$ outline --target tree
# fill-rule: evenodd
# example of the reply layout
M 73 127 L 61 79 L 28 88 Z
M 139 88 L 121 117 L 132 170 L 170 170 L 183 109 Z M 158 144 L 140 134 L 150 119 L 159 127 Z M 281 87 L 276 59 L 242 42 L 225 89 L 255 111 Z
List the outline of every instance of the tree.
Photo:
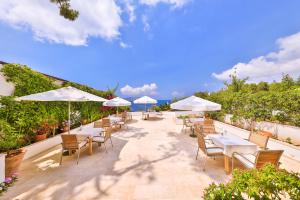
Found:
M 262 82 L 258 83 L 257 87 L 257 91 L 268 91 L 269 90 L 269 86 L 267 82 Z
M 300 86 L 300 76 L 299 76 L 296 81 L 296 85 L 299 86 Z
M 57 5 L 58 5 L 60 11 L 60 15 L 64 17 L 66 19 L 73 21 L 77 19 L 79 15 L 79 12 L 76 10 L 72 9 L 70 4 L 70 0 L 51 0 L 49 1 Z
M 228 89 L 234 92 L 240 92 L 245 85 L 246 82 L 248 78 L 243 79 L 239 79 L 236 75 L 230 75 L 231 81 L 230 83 L 225 82 L 224 84 L 226 85 Z
M 206 99 L 209 97 L 209 93 L 207 92 L 203 92 L 199 91 L 201 92 L 196 92 L 194 95 L 201 98 Z
M 293 85 L 294 87 L 295 83 L 293 79 L 290 75 L 286 74 L 284 75 L 283 75 L 281 83 L 283 87 L 285 90 L 290 89 Z

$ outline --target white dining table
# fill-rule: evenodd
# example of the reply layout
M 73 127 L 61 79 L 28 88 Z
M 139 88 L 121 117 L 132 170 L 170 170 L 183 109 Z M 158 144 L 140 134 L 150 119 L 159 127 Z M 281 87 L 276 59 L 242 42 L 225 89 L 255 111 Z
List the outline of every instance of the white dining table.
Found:
M 107 118 L 109 118 L 111 123 L 114 124 L 115 124 L 121 121 L 123 119 L 120 117 L 114 116 L 110 116 Z
M 81 127 L 71 130 L 70 134 L 77 134 L 80 138 L 80 140 L 83 140 L 88 139 L 89 145 L 89 153 L 91 156 L 93 151 L 92 149 L 92 145 L 93 137 L 98 136 L 99 136 L 103 133 L 104 129 L 102 128 L 95 128 L 91 125 L 86 125 L 88 126 Z
M 206 136 L 217 146 L 223 148 L 224 160 L 224 168 L 226 172 L 226 173 L 230 173 L 230 168 L 231 170 L 230 163 L 231 165 L 232 154 L 235 152 L 243 154 L 253 154 L 258 151 L 258 147 L 257 145 L 239 137 L 226 134 L 227 135 L 215 134 L 210 134 Z

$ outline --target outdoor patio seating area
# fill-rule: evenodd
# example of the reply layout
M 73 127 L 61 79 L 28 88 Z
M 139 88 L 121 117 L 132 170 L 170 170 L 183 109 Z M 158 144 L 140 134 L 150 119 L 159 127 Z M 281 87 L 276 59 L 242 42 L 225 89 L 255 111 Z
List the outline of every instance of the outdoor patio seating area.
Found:
M 112 146 L 108 143 L 105 148 L 96 143 L 92 143 L 92 155 L 89 148 L 82 150 L 78 164 L 76 164 L 77 155 L 63 156 L 62 166 L 60 164 L 61 144 L 23 162 L 19 174 L 19 179 L 14 186 L 14 190 L 8 190 L 4 197 L 6 199 L 118 199 L 201 199 L 204 190 L 211 182 L 220 183 L 230 181 L 231 175 L 224 168 L 224 159 L 222 153 L 229 144 L 224 142 L 224 137 L 230 137 L 230 132 L 225 135 L 217 134 L 208 136 L 215 144 L 219 142 L 220 156 L 216 156 L 208 151 L 198 151 L 198 144 L 200 149 L 206 148 L 202 139 L 199 144 L 196 138 L 190 137 L 188 133 L 182 130 L 182 125 L 176 125 L 174 119 L 174 112 L 164 112 L 162 120 L 149 121 L 141 119 L 141 113 L 134 113 L 131 120 L 127 122 L 127 128 L 115 129 L 111 134 Z M 283 155 L 280 160 L 280 167 L 288 170 L 299 171 L 300 163 Z M 91 135 L 98 133 L 102 125 L 98 123 L 92 123 L 72 131 L 70 133 L 87 132 Z M 235 140 L 245 143 L 254 144 L 240 138 Z M 235 161 L 234 166 L 243 167 L 241 163 Z M 255 150 L 251 146 L 247 146 L 247 151 Z M 205 162 L 205 170 L 202 169 Z

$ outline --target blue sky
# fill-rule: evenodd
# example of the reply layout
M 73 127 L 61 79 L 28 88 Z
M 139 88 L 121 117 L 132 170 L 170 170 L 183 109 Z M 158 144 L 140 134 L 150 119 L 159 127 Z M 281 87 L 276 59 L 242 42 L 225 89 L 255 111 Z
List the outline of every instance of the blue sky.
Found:
M 123 96 L 140 96 L 146 94 L 161 99 L 171 98 L 175 96 L 189 95 L 196 91 L 203 90 L 213 91 L 221 87 L 223 81 L 227 80 L 230 73 L 234 71 L 242 78 L 248 76 L 252 82 L 278 80 L 283 73 L 288 73 L 295 77 L 300 75 L 300 0 L 294 0 L 285 1 L 279 0 L 138 0 L 92 0 L 88 1 L 78 0 L 71 0 L 72 5 L 81 12 L 77 22 L 69 22 L 58 16 L 56 7 L 47 1 L 27 0 L 20 2 L 16 0 L 2 0 L 0 4 L 0 60 L 10 62 L 26 64 L 39 71 L 69 80 L 85 84 L 100 89 L 111 88 L 119 84 L 118 95 Z M 92 2 L 95 8 L 91 10 L 86 9 Z

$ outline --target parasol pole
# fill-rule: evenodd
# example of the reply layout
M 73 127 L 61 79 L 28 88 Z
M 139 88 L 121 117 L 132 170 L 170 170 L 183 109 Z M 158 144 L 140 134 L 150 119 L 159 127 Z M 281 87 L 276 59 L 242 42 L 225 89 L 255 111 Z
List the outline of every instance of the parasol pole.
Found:
M 70 101 L 68 101 L 68 132 L 70 135 L 70 122 L 71 124 L 70 115 Z

